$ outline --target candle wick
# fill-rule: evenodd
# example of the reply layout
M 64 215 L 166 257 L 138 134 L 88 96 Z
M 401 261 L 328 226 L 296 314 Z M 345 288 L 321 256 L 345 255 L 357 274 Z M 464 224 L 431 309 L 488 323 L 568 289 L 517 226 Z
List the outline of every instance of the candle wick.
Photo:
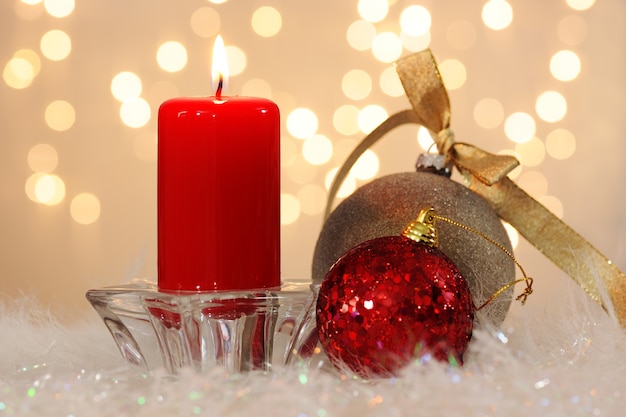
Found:
M 221 98 L 221 95 L 223 87 L 223 77 L 220 73 L 219 77 L 218 84 L 216 91 L 216 96 L 218 99 Z

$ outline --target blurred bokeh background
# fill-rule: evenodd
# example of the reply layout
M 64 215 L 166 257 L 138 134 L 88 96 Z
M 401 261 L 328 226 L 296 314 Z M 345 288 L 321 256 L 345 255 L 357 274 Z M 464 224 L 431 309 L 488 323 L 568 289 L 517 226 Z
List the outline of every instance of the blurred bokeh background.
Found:
M 428 47 L 434 51 L 450 95 L 457 140 L 473 143 L 489 151 L 516 153 L 523 165 L 511 176 L 621 267 L 626 268 L 624 181 L 626 177 L 625 146 L 626 3 L 621 0 L 487 1 L 444 0 L 354 0 L 350 1 L 234 0 L 149 0 L 90 2 L 67 0 L 2 0 L 0 8 L 0 290 L 7 298 L 30 293 L 70 321 L 90 309 L 83 296 L 87 289 L 126 282 L 133 277 L 156 277 L 156 170 L 157 110 L 161 102 L 174 96 L 211 95 L 210 56 L 215 36 L 220 33 L 226 43 L 231 76 L 226 94 L 269 97 L 280 106 L 282 119 L 282 275 L 286 278 L 309 278 L 313 250 L 321 225 L 327 187 L 335 170 L 364 135 L 389 115 L 409 107 L 392 64 L 399 58 Z M 428 134 L 414 126 L 400 127 L 364 156 L 352 174 L 342 195 L 380 175 L 412 170 L 418 154 L 429 144 Z M 515 253 L 530 274 L 536 277 L 536 297 L 529 301 L 539 308 L 551 303 L 565 277 L 521 238 Z

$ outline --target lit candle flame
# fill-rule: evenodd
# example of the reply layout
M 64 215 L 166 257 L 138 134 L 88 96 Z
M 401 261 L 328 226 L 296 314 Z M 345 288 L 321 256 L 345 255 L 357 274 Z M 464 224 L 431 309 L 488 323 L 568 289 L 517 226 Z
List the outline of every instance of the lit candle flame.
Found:
M 221 96 L 222 90 L 225 90 L 228 83 L 228 68 L 224 43 L 220 34 L 216 38 L 214 45 L 212 63 L 212 82 L 216 97 L 220 98 Z

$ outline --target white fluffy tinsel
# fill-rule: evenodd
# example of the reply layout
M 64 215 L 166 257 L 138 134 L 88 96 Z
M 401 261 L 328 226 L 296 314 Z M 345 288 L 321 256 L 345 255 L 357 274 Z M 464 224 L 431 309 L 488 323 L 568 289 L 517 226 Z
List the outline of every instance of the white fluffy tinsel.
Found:
M 200 374 L 186 369 L 174 378 L 161 370 L 145 373 L 124 363 L 104 325 L 96 320 L 87 320 L 79 325 L 62 326 L 29 299 L 6 301 L 0 306 L 0 416 L 75 416 L 287 416 L 291 417 L 370 416 L 621 416 L 626 415 L 623 403 L 626 399 L 626 336 L 614 320 L 572 284 L 553 298 L 554 308 L 514 307 L 500 330 L 476 330 L 463 368 L 455 368 L 434 362 L 410 365 L 402 377 L 367 383 L 304 367 L 275 370 L 269 373 L 230 374 L 219 368 Z

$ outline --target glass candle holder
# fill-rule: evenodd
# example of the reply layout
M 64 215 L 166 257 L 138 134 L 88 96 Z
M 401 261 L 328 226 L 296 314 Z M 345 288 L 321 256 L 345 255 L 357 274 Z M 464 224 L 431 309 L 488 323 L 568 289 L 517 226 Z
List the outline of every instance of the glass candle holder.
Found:
M 315 319 L 315 303 L 318 287 L 304 281 L 285 281 L 279 288 L 239 291 L 184 292 L 169 293 L 159 292 L 155 282 L 148 280 L 134 280 L 130 284 L 90 290 L 86 296 L 109 330 L 124 359 L 129 363 L 147 369 L 164 368 L 173 373 L 184 367 L 200 370 L 221 366 L 232 372 L 256 370 L 268 371 L 275 366 L 282 366 L 297 362 L 307 361 L 318 353 Z

